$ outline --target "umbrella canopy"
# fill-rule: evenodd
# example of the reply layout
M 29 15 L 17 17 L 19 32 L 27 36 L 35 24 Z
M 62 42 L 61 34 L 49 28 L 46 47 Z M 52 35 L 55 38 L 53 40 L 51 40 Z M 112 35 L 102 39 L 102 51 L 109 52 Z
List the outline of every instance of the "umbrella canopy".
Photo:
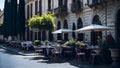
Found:
M 77 32 L 84 32 L 88 31 L 95 32 L 99 31 L 110 30 L 111 28 L 106 26 L 94 24 L 91 24 L 91 25 L 84 27 L 80 29 L 74 30 Z
M 55 34 L 64 33 L 74 32 L 72 31 L 74 30 L 66 29 L 60 29 L 58 30 L 57 30 L 51 33 Z

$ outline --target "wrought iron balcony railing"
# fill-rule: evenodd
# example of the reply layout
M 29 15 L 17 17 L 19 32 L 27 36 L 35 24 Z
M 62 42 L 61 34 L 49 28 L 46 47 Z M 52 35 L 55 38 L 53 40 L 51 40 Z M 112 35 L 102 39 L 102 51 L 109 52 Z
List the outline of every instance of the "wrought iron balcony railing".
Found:
M 94 7 L 95 5 L 95 7 L 101 5 L 103 5 L 104 4 L 106 0 L 87 0 L 87 3 L 90 8 Z
M 76 3 L 72 3 L 71 6 L 71 11 L 74 12 L 78 12 L 82 10 L 83 8 L 83 2 L 74 2 Z
M 68 13 L 68 9 L 67 6 L 60 6 L 56 8 L 55 7 L 54 12 L 55 16 L 62 16 L 67 14 Z

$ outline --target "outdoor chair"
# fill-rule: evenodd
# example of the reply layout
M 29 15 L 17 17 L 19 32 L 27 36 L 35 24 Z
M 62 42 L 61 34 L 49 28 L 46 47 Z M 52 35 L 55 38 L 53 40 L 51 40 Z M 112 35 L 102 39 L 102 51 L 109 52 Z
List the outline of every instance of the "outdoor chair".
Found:
M 54 48 L 51 50 L 53 59 L 61 57 L 62 52 L 62 48 L 58 47 L 60 48 L 55 47 L 57 48 Z
M 94 61 L 100 62 L 102 60 L 103 62 L 103 56 L 101 54 L 101 49 L 92 49 L 91 52 L 89 60 L 89 63 L 94 64 L 96 62 Z
M 79 61 L 79 59 L 82 55 L 84 59 L 85 62 L 86 58 L 86 53 L 84 52 L 82 52 L 82 50 L 78 48 L 75 48 L 76 52 L 76 56 L 78 61 Z
M 22 48 L 23 50 L 26 49 L 26 44 L 22 44 Z
M 43 54 L 43 49 L 39 46 L 34 46 L 34 48 L 36 55 L 41 54 Z
M 17 48 L 21 48 L 21 42 L 17 42 L 16 45 Z
M 70 47 L 64 47 L 63 49 L 63 53 L 64 57 L 68 59 L 72 59 L 73 57 L 73 49 Z

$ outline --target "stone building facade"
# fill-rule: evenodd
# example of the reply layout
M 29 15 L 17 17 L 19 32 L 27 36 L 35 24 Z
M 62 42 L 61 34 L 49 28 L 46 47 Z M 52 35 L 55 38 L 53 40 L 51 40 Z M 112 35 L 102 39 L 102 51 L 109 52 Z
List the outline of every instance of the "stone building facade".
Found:
M 3 17 L 4 15 L 2 10 L 0 8 L 0 23 L 3 22 Z
M 53 39 L 56 40 L 67 40 L 73 38 L 80 41 L 90 41 L 93 45 L 93 42 L 95 46 L 97 43 L 97 37 L 99 36 L 104 40 L 106 35 L 110 33 L 111 33 L 113 37 L 114 37 L 116 41 L 119 41 L 120 37 L 120 27 L 119 29 L 120 23 L 120 1 L 118 0 L 26 0 L 26 20 L 36 14 L 39 13 L 40 15 L 45 12 L 47 13 L 49 11 L 53 11 L 55 16 L 55 20 L 56 26 L 57 26 L 55 30 L 62 28 L 65 28 L 75 30 L 91 24 L 98 24 L 106 26 L 108 26 L 113 29 L 108 31 L 94 32 L 77 33 L 75 32 L 71 33 L 67 33 L 57 34 L 53 35 Z M 32 34 L 34 33 L 31 31 L 27 31 L 28 39 L 29 40 L 34 40 L 30 37 L 34 37 L 34 38 L 34 39 L 38 38 L 39 38 L 39 31 L 37 35 L 37 33 Z M 48 39 L 52 37 L 49 36 L 52 36 L 51 32 L 45 32 L 42 34 L 48 36 L 47 40 Z M 37 36 L 36 38 L 35 37 L 36 36 Z M 29 34 L 31 35 L 28 35 Z
M 3 11 L 0 9 L 0 24 L 3 23 L 3 16 L 4 16 L 4 14 Z M 0 30 L 0 40 L 2 40 L 3 39 L 3 35 L 1 34 L 1 30 Z M 0 29 L 2 29 L 0 28 Z

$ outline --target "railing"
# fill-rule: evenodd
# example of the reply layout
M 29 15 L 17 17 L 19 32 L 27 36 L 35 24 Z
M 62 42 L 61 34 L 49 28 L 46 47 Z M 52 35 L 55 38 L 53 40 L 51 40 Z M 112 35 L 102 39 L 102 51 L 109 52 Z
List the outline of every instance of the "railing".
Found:
M 68 9 L 67 6 L 61 6 L 59 7 L 54 9 L 54 14 L 57 16 L 61 16 L 68 13 Z
M 94 7 L 95 6 L 101 5 L 107 0 L 87 0 L 87 3 L 90 8 Z
M 29 3 L 31 1 L 35 1 L 33 0 L 25 0 L 25 3 Z
M 83 6 L 83 2 L 74 2 L 76 3 L 72 3 L 71 6 L 71 10 L 72 12 L 76 12 L 80 10 L 82 10 Z

